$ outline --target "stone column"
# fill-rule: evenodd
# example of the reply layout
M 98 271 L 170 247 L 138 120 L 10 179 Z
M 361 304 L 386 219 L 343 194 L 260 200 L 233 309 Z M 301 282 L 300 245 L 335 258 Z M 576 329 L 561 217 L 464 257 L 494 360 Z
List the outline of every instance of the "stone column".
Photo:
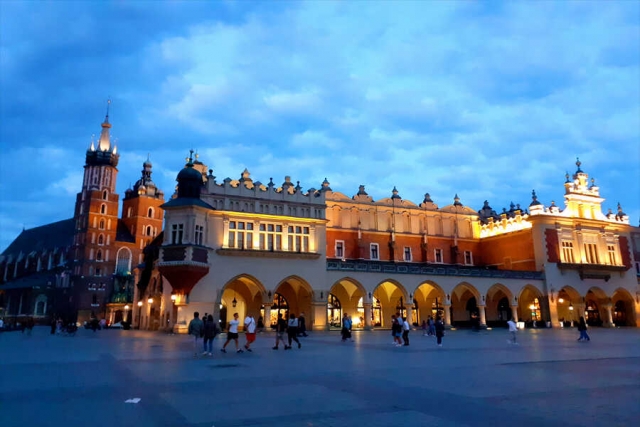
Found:
M 271 305 L 268 304 L 264 306 L 264 317 L 263 321 L 266 332 L 271 330 Z
M 478 306 L 480 318 L 480 326 L 482 327 L 486 327 L 486 310 L 485 312 L 486 306 L 484 305 L 480 305 Z
M 614 327 L 613 321 L 612 304 L 606 304 L 604 307 L 606 311 L 607 315 L 607 321 L 605 324 L 606 327 Z
M 515 322 L 517 323 L 519 321 L 518 316 L 518 306 L 516 303 L 515 305 L 511 305 L 511 314 L 514 321 Z
M 405 304 L 406 314 L 407 321 L 409 322 L 411 328 L 412 327 L 413 327 L 412 323 L 413 305 L 411 304 Z
M 450 308 L 451 310 L 451 304 L 445 304 L 444 307 L 444 318 L 445 328 L 450 328 L 451 326 L 451 313 Z
M 323 301 L 318 302 L 312 302 L 313 319 L 312 322 L 312 330 L 328 330 L 327 313 L 327 303 Z
M 560 323 L 558 313 L 558 302 L 556 297 L 553 302 L 549 299 L 548 304 L 551 326 L 556 328 L 560 327 Z
M 371 320 L 372 314 L 372 303 L 370 302 L 364 302 L 363 304 L 364 308 L 365 326 L 365 330 L 372 330 L 372 318 Z

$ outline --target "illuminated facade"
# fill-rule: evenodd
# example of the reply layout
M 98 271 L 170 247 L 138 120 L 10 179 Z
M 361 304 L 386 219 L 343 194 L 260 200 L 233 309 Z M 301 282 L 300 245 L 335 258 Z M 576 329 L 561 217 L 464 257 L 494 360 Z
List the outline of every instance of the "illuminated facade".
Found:
M 402 199 L 395 187 L 389 197 L 375 202 L 361 186 L 353 198 L 332 190 L 326 179 L 319 189 L 304 190 L 286 177 L 282 185 L 255 183 L 246 169 L 237 180 L 227 178 L 220 184 L 201 162 L 190 159 L 178 176 L 178 191 L 165 206 L 166 222 L 164 238 L 157 262 L 158 270 L 170 285 L 164 287 L 163 314 L 179 331 L 185 328 L 194 311 L 212 314 L 224 321 L 236 310 L 242 320 L 247 312 L 274 322 L 277 313 L 306 313 L 308 326 L 320 330 L 338 326 L 344 312 L 351 315 L 357 328 L 389 327 L 390 316 L 398 311 L 417 324 L 431 316 L 442 315 L 448 326 L 466 327 L 476 319 L 482 325 L 502 325 L 512 316 L 530 326 L 567 326 L 584 314 L 592 325 L 617 326 L 640 325 L 640 294 L 631 237 L 637 232 L 619 206 L 617 213 L 602 214 L 599 189 L 579 167 L 573 177 L 565 179 L 565 208 L 539 203 L 535 191 L 526 210 L 515 204 L 498 215 L 487 202 L 479 212 L 463 205 L 456 194 L 452 203 L 440 208 L 428 195 L 418 204 Z M 146 294 L 136 297 L 144 305 Z

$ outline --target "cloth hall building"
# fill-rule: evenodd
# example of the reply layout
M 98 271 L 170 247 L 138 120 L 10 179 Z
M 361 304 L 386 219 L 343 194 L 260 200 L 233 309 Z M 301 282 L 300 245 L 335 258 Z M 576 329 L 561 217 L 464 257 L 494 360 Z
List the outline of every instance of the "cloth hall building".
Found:
M 177 175 L 177 192 L 161 207 L 165 214 L 165 226 L 158 250 L 144 262 L 163 280 L 162 290 L 153 292 L 136 287 L 134 323 L 144 328 L 164 324 L 183 333 L 195 311 L 212 314 L 224 324 L 237 311 L 243 320 L 246 314 L 263 317 L 266 326 L 274 324 L 278 314 L 304 313 L 311 328 L 319 331 L 339 326 L 341 315 L 350 314 L 357 328 L 390 328 L 390 317 L 399 311 L 416 325 L 431 316 L 441 315 L 448 327 L 465 327 L 475 319 L 482 325 L 501 326 L 512 316 L 529 327 L 568 327 L 582 315 L 594 326 L 640 326 L 640 228 L 629 225 L 629 219 L 619 204 L 616 212 L 602 213 L 600 190 L 577 161 L 575 174 L 564 177 L 564 207 L 541 204 L 534 190 L 530 204 L 524 209 L 518 205 L 497 214 L 487 203 L 478 211 L 464 205 L 457 196 L 446 206 L 438 206 L 427 193 L 420 204 L 402 199 L 395 187 L 388 198 L 373 200 L 362 185 L 353 197 L 332 190 L 326 178 L 319 188 L 306 190 L 286 176 L 282 184 L 255 182 L 246 168 L 238 179 L 225 178 L 221 183 L 198 158 L 188 157 L 186 167 Z

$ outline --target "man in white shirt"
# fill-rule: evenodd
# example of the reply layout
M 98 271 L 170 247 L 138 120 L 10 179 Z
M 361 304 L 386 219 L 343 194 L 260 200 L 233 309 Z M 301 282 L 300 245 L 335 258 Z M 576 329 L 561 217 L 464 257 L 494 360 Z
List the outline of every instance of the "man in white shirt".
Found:
M 410 325 L 405 316 L 402 319 L 402 328 L 403 332 L 402 337 L 404 342 L 404 346 L 409 346 L 409 337 L 408 337 L 410 329 Z
M 238 313 L 234 313 L 233 318 L 234 319 L 229 322 L 229 326 L 227 334 L 227 339 L 221 350 L 224 353 L 226 353 L 226 347 L 231 340 L 234 340 L 237 353 L 241 353 L 244 351 L 238 348 L 238 333 L 239 317 Z
M 516 337 L 517 325 L 513 319 L 514 318 L 510 318 L 510 319 L 507 323 L 509 328 L 510 338 L 507 342 L 510 344 L 518 344 L 516 340 Z
M 250 348 L 251 344 L 255 341 L 256 337 L 256 322 L 253 316 L 252 317 L 249 313 L 244 320 L 246 343 L 244 347 L 247 351 L 252 352 Z

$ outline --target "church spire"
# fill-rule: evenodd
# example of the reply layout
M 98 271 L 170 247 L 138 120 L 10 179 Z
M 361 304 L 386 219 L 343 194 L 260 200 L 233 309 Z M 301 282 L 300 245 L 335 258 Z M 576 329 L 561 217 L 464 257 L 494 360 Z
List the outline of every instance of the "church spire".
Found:
M 102 129 L 99 141 L 98 148 L 99 151 L 110 151 L 111 147 L 109 129 L 111 128 L 111 124 L 109 122 L 109 109 L 111 101 L 110 98 L 107 103 L 107 111 L 105 119 L 101 126 L 102 126 Z

